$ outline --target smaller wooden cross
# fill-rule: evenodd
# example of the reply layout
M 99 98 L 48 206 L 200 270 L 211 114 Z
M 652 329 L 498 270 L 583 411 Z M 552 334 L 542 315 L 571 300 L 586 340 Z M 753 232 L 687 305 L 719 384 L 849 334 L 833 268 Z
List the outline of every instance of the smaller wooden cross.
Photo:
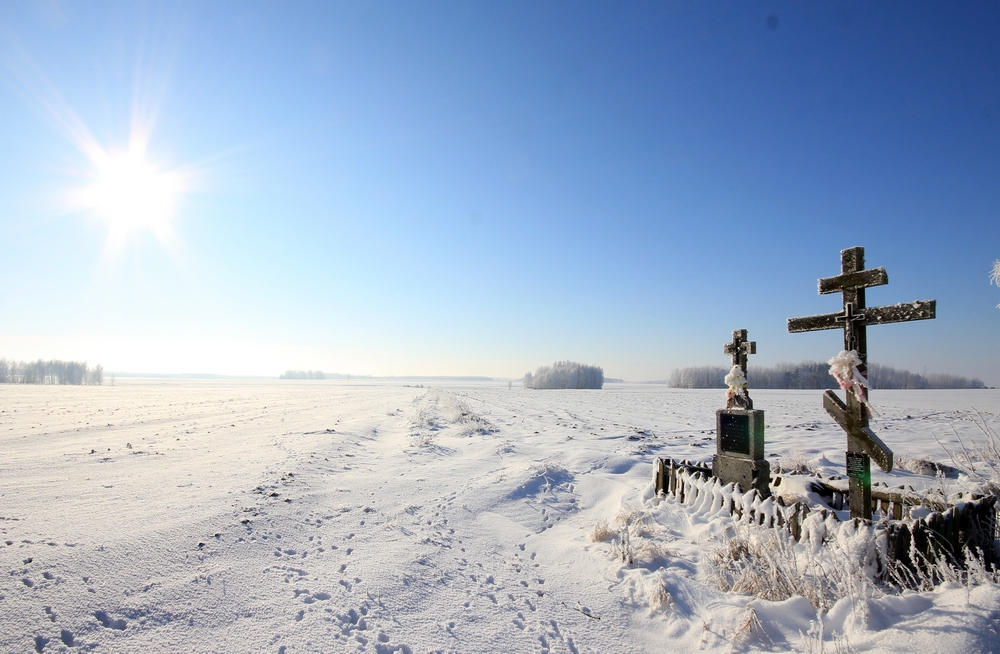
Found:
M 733 341 L 724 345 L 724 353 L 732 356 L 733 366 L 739 366 L 745 379 L 747 376 L 747 370 L 748 356 L 751 354 L 756 354 L 756 345 L 755 341 L 747 341 L 748 333 L 746 329 L 733 330 Z M 745 405 L 738 408 L 753 409 L 753 404 L 747 391 L 745 398 L 735 396 L 731 398 L 727 404 L 727 408 L 733 408 L 734 405 Z
M 745 377 L 747 372 L 748 355 L 756 353 L 756 345 L 755 341 L 747 341 L 748 333 L 746 329 L 733 330 L 733 342 L 725 344 L 724 353 L 732 356 L 733 366 L 740 366 Z

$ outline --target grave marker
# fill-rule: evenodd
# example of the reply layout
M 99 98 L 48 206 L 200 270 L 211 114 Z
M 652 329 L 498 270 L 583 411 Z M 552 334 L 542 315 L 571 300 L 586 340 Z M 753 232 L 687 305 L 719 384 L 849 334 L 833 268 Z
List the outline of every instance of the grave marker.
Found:
M 865 288 L 888 284 L 888 277 L 884 268 L 864 270 L 864 247 L 855 247 L 841 251 L 842 271 L 840 275 L 819 280 L 819 294 L 843 293 L 843 312 L 788 319 L 788 331 L 792 333 L 842 328 L 844 332 L 844 350 L 856 352 L 860 360 L 858 371 L 867 381 L 867 353 L 866 326 L 936 318 L 936 300 L 924 300 L 906 304 L 869 308 L 865 307 Z M 874 460 L 887 473 L 893 468 L 893 453 L 869 427 L 869 417 L 866 408 L 868 391 L 862 387 L 860 398 L 854 387 L 846 390 L 847 403 L 842 402 L 833 390 L 824 392 L 823 404 L 825 409 L 848 435 L 847 462 L 850 490 L 850 503 L 851 517 L 870 520 L 872 515 L 870 459 Z
M 754 488 L 765 498 L 769 496 L 770 466 L 764 458 L 764 411 L 753 409 L 753 403 L 748 391 L 744 388 L 742 393 L 732 393 L 727 400 L 727 407 L 717 411 L 717 452 L 713 457 L 712 474 L 726 483 L 738 483 L 744 492 Z M 733 331 L 733 341 L 724 346 L 725 354 L 732 355 L 733 367 L 739 367 L 746 379 L 748 355 L 756 353 L 756 343 L 747 340 L 747 329 Z
M 756 353 L 756 342 L 747 340 L 747 330 L 733 330 L 733 341 L 725 345 L 724 352 L 732 357 L 733 366 L 739 366 L 745 379 L 747 375 L 748 356 Z M 744 396 L 735 395 L 727 400 L 727 408 L 743 408 L 752 409 L 753 405 L 748 392 Z

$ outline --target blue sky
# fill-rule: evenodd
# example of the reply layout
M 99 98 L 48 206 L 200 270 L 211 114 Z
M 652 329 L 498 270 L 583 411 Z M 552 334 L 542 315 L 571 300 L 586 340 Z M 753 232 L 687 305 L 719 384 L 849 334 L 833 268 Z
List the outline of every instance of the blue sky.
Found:
M 838 296 L 817 296 L 816 279 L 838 273 L 840 249 L 862 244 L 870 267 L 886 266 L 891 283 L 868 292 L 869 306 L 936 297 L 937 320 L 869 329 L 869 360 L 914 370 L 969 375 L 1000 386 L 996 341 L 1000 288 L 989 284 L 990 266 L 1000 255 L 1000 6 L 989 3 L 314 3 L 7 3 L 0 4 L 0 307 L 0 357 L 86 359 L 117 371 L 277 374 L 292 367 L 344 373 L 517 376 L 560 358 L 602 365 L 607 375 L 632 380 L 663 379 L 677 366 L 727 364 L 721 348 L 735 328 L 747 327 L 759 348 L 750 365 L 830 358 L 841 348 L 838 333 L 787 334 L 786 318 L 839 310 Z M 106 204 L 81 204 L 80 197 L 101 181 L 100 155 L 116 162 L 138 135 L 147 137 L 139 157 L 154 178 L 176 180 L 161 222 L 111 220 Z

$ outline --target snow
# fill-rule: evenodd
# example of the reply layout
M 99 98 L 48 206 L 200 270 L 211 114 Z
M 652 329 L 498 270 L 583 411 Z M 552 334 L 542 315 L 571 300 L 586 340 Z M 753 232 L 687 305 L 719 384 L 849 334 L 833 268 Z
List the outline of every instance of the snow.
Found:
M 619 383 L 600 391 L 554 390 L 540 393 L 496 383 L 413 388 L 389 382 L 120 380 L 115 387 L 0 386 L 0 563 L 7 572 L 0 584 L 0 651 L 197 652 L 461 652 L 488 651 L 612 652 L 793 650 L 797 651 L 1000 652 L 1000 593 L 996 585 L 944 585 L 931 592 L 873 597 L 861 604 L 844 597 L 821 616 L 804 596 L 774 602 L 718 590 L 705 575 L 705 556 L 733 530 L 727 515 L 653 496 L 652 473 L 655 456 L 708 460 L 714 451 L 715 410 L 724 406 L 724 392 Z M 934 437 L 953 450 L 982 437 L 969 411 L 973 406 L 996 428 L 1000 391 L 962 391 L 876 391 L 871 398 L 880 414 L 872 427 L 897 454 L 952 463 Z M 751 391 L 756 407 L 767 412 L 766 448 L 773 459 L 804 462 L 827 476 L 844 474 L 844 434 L 822 410 L 821 391 Z M 874 475 L 875 482 L 961 490 L 963 479 L 940 479 L 898 470 Z M 635 561 L 629 566 L 617 556 L 620 517 L 632 526 Z M 609 525 L 607 537 L 591 540 L 600 522 Z M 794 475 L 781 490 L 795 489 Z

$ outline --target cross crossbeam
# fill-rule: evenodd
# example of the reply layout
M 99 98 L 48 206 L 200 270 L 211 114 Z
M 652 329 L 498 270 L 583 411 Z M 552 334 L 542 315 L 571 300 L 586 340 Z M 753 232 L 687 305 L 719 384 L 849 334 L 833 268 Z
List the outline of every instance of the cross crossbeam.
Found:
M 880 268 L 851 272 L 846 272 L 837 276 L 819 279 L 819 294 L 828 294 L 848 289 L 864 288 L 888 284 L 888 276 L 884 268 Z
M 855 447 L 849 447 L 849 451 L 862 451 L 869 455 L 884 471 L 889 472 L 893 469 L 894 457 L 893 453 L 885 443 L 866 425 L 862 425 L 856 412 L 850 410 L 848 406 L 831 390 L 827 390 L 823 397 L 823 405 L 828 414 L 835 420 L 854 442 Z
M 932 319 L 936 318 L 936 300 L 919 300 L 911 303 L 893 305 L 864 309 L 863 318 L 859 321 L 866 325 L 885 324 L 918 320 Z M 844 328 L 845 312 L 839 312 L 788 319 L 788 332 L 795 333 Z

